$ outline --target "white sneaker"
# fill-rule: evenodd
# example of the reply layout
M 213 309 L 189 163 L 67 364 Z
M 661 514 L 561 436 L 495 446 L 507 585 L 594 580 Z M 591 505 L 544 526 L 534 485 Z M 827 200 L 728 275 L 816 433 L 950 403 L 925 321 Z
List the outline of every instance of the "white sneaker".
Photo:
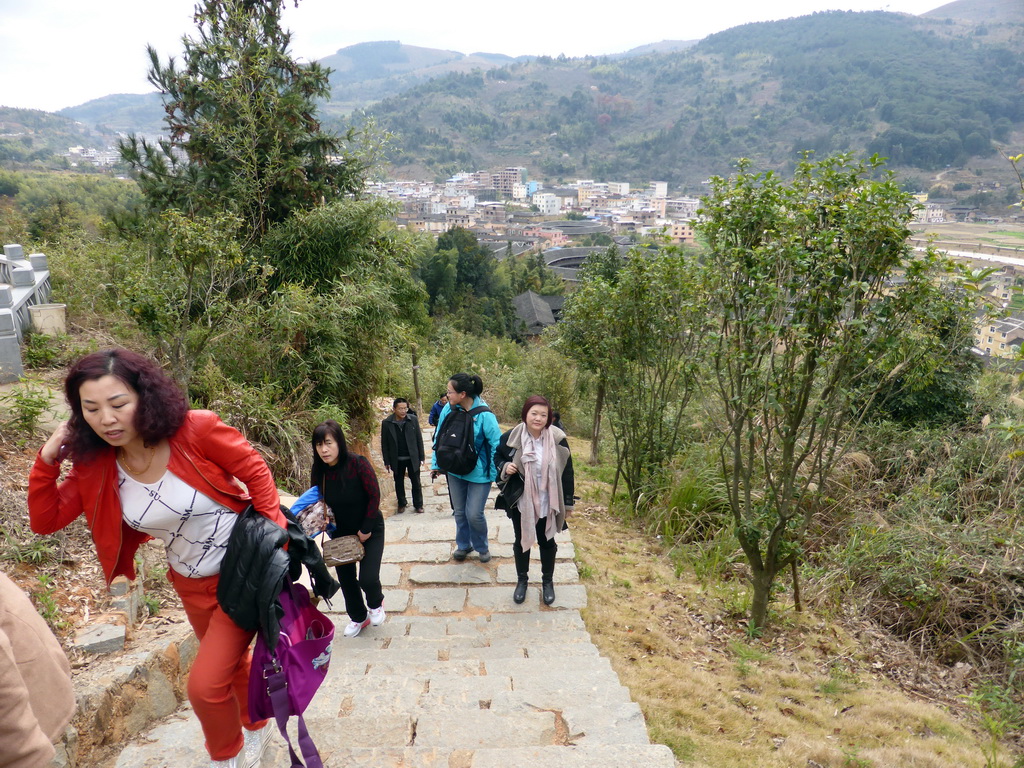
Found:
M 242 761 L 244 754 L 244 748 L 243 751 L 231 759 L 222 761 L 218 760 L 211 760 L 210 764 L 210 768 L 244 768 Z
M 359 635 L 362 629 L 370 624 L 370 617 L 361 622 L 357 622 L 351 621 L 346 627 L 343 633 L 345 637 L 353 638 Z
M 378 626 L 384 622 L 386 614 L 382 604 L 380 607 L 369 610 L 369 618 L 371 626 Z
M 268 721 L 263 728 L 255 731 L 243 730 L 244 738 L 244 745 L 241 756 L 244 762 L 240 763 L 241 768 L 258 768 L 273 734 L 271 726 L 272 721 Z

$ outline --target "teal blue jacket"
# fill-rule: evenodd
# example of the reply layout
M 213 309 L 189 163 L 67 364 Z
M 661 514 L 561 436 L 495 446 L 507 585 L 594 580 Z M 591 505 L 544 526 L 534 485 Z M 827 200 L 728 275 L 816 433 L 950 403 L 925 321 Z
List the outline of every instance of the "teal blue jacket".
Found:
M 450 474 L 466 481 L 477 483 L 491 483 L 496 479 L 497 473 L 494 458 L 502 433 L 495 415 L 488 411 L 474 416 L 474 439 L 479 461 L 472 472 L 464 475 Z M 450 403 L 444 406 L 438 419 L 438 425 L 443 424 L 452 407 Z M 471 407 L 488 405 L 484 399 L 478 396 L 474 400 Z M 432 453 L 431 462 L 432 469 L 439 470 L 436 461 Z

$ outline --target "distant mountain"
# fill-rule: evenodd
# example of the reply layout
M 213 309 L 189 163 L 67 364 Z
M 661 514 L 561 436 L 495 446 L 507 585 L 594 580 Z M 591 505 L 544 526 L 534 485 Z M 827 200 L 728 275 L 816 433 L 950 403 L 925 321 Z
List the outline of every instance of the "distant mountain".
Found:
M 96 149 L 104 149 L 116 142 L 116 137 L 112 132 L 81 123 L 66 117 L 43 111 L 0 107 L 0 165 L 15 164 L 22 166 L 37 164 L 52 168 L 54 156 L 67 151 L 69 147 L 78 146 Z
M 159 93 L 154 92 L 147 94 L 114 94 L 98 98 L 77 106 L 60 110 L 57 114 L 67 117 L 88 125 L 99 126 L 104 130 L 145 135 L 153 135 L 162 134 L 166 128 L 163 122 L 164 113 Z
M 629 57 L 539 58 L 485 73 L 453 74 L 434 79 L 368 109 L 380 125 L 397 136 L 391 157 L 397 175 L 443 177 L 456 170 L 525 164 L 535 176 L 548 179 L 598 178 L 636 182 L 660 178 L 698 193 L 709 173 L 727 174 L 735 157 L 750 157 L 761 167 L 782 168 L 796 160 L 799 150 L 873 152 L 891 158 L 892 166 L 918 178 L 924 187 L 936 169 L 963 165 L 995 167 L 1000 161 L 992 142 L 1021 144 L 1024 128 L 1024 28 L 1008 23 L 1000 36 L 984 34 L 983 27 L 885 12 L 834 12 L 740 26 L 711 36 L 686 50 Z M 963 9 L 995 0 L 960 0 Z
M 357 44 L 340 49 L 336 53 L 318 60 L 320 64 L 333 70 L 330 76 L 331 99 L 321 105 L 322 115 L 329 119 L 342 119 L 357 110 L 408 90 L 433 78 L 453 73 L 468 73 L 476 70 L 485 71 L 531 60 L 528 56 L 517 57 L 485 52 L 466 54 L 455 51 L 404 45 L 397 41 L 378 41 Z M 163 111 L 158 93 L 144 94 L 113 94 L 61 110 L 59 114 L 92 125 L 101 125 L 108 129 L 125 133 L 156 134 L 163 132 Z M 625 58 L 652 53 L 682 50 L 693 45 L 697 41 L 661 41 L 616 54 L 609 58 Z
M 925 17 L 937 19 L 959 19 L 981 24 L 1000 24 L 1005 23 L 1024 24 L 1024 0 L 955 0 L 922 15 Z
M 610 55 L 606 58 L 615 59 L 626 58 L 654 53 L 667 53 L 684 50 L 697 44 L 699 40 L 690 40 L 686 41 L 676 40 L 663 40 L 663 41 L 636 47 L 625 52 Z
M 330 77 L 332 98 L 320 106 L 324 118 L 340 119 L 354 111 L 409 89 L 434 77 L 477 70 L 485 71 L 519 61 L 527 61 L 529 57 L 514 58 L 501 54 L 482 53 L 464 54 L 459 52 L 404 45 L 396 41 L 384 41 L 357 44 L 340 49 L 334 54 L 321 59 L 319 63 L 334 70 Z M 101 125 L 108 129 L 127 133 L 158 134 L 164 131 L 163 112 L 159 93 L 147 94 L 114 94 L 61 110 L 59 114 L 92 125 Z
M 393 96 L 432 78 L 452 73 L 466 73 L 475 70 L 485 71 L 517 61 L 526 61 L 528 57 L 517 59 L 501 54 L 475 53 L 467 55 L 459 52 L 404 45 L 397 41 L 383 41 L 358 44 L 341 49 L 334 54 L 319 60 L 320 64 L 333 70 L 330 78 L 332 98 L 321 107 L 325 116 L 341 117 L 389 96 Z

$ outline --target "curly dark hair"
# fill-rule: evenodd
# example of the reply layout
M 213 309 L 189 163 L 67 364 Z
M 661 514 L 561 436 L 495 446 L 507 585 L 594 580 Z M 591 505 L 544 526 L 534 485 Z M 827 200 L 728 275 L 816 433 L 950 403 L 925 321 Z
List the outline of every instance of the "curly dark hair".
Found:
M 71 366 L 64 381 L 65 395 L 72 414 L 68 422 L 70 456 L 75 460 L 89 460 L 108 447 L 108 443 L 92 429 L 84 419 L 80 394 L 82 384 L 110 375 L 120 379 L 138 395 L 138 402 L 133 425 L 148 447 L 174 435 L 181 426 L 189 409 L 187 399 L 175 382 L 163 372 L 159 365 L 147 357 L 123 348 L 110 348 L 86 355 Z
M 348 460 L 349 454 L 345 437 L 341 426 L 334 420 L 327 420 L 318 425 L 313 432 L 311 441 L 313 450 L 313 457 L 311 471 L 311 486 L 320 487 L 328 466 L 320 456 L 317 450 L 317 446 L 323 443 L 328 436 L 333 437 L 339 449 L 339 454 L 336 467 L 344 467 Z

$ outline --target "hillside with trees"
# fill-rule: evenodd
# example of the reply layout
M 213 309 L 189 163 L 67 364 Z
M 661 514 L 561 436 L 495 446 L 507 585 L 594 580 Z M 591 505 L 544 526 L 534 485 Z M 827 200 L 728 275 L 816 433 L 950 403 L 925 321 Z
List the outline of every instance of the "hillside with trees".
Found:
M 997 158 L 996 149 L 1024 127 L 1019 85 L 1023 73 L 1024 25 L 1006 25 L 1007 34 L 996 37 L 969 26 L 884 12 L 824 12 L 782 21 L 743 25 L 709 37 L 686 51 L 616 60 L 544 58 L 481 72 L 441 77 L 368 109 L 380 126 L 396 134 L 391 160 L 398 174 L 444 176 L 458 169 L 524 164 L 544 179 L 601 178 L 640 182 L 657 177 L 695 192 L 710 174 L 726 172 L 736 157 L 750 157 L 763 167 L 791 167 L 801 150 L 879 152 L 901 172 L 926 175 L 951 165 L 985 164 Z
M 116 133 L 106 126 L 81 122 L 69 117 L 36 110 L 17 109 L 0 105 L 0 167 L 59 168 L 68 168 L 70 163 L 59 155 L 74 146 L 101 149 L 111 146 L 116 140 Z
M 765 167 L 793 167 L 800 151 L 877 153 L 888 158 L 909 188 L 925 192 L 939 170 L 970 167 L 990 187 L 1005 184 L 999 147 L 1011 147 L 1024 130 L 1020 83 L 1024 75 L 1024 27 L 1018 7 L 993 0 L 959 0 L 920 17 L 884 12 L 825 12 L 779 21 L 742 25 L 711 36 L 694 45 L 668 42 L 609 57 L 512 59 L 490 54 L 464 54 L 385 42 L 350 45 L 319 63 L 329 70 L 329 90 L 317 99 L 326 125 L 341 134 L 371 117 L 377 130 L 391 133 L 388 176 L 442 179 L 455 171 L 521 165 L 548 182 L 578 178 L 618 179 L 640 183 L 657 177 L 694 194 L 711 174 L 727 172 L 737 157 L 748 157 Z M 160 119 L 159 106 L 151 96 L 114 96 L 62 111 L 83 123 L 149 134 Z

